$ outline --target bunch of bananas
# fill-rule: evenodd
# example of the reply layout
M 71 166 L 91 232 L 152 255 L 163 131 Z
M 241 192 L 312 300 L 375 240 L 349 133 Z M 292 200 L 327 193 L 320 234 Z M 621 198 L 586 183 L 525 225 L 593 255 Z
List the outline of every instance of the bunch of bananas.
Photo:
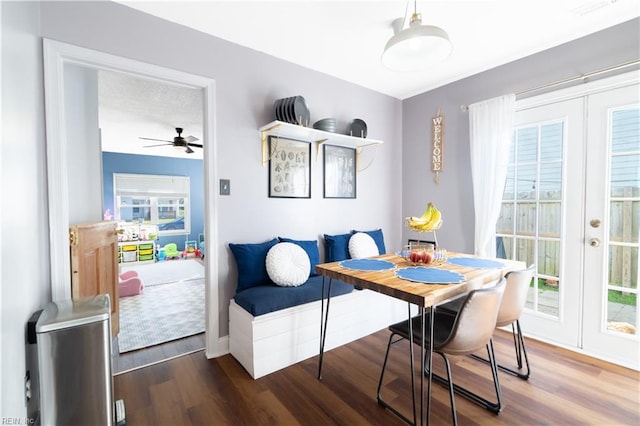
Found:
M 431 230 L 439 229 L 442 223 L 441 212 L 437 209 L 433 203 L 428 203 L 427 207 L 424 213 L 419 217 L 414 216 L 407 218 L 407 224 L 409 228 L 415 231 L 420 232 L 433 231 Z

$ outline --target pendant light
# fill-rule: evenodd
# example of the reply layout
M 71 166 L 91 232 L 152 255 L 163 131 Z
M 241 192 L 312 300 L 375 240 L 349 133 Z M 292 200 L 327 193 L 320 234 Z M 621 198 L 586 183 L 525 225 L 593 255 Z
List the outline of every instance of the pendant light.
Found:
M 436 26 L 422 24 L 421 14 L 417 12 L 416 0 L 414 0 L 414 11 L 411 17 L 409 28 L 402 29 L 402 25 L 394 25 L 394 34 L 387 43 L 382 54 L 382 63 L 388 68 L 395 71 L 411 71 L 420 70 L 441 62 L 451 54 L 452 46 L 446 31 Z M 393 22 L 397 24 L 397 20 Z

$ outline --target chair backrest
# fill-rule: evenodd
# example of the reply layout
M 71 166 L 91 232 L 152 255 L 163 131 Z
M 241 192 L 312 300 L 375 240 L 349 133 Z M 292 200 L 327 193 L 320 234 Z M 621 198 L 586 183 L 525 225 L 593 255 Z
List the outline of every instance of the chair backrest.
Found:
M 445 341 L 433 348 L 438 351 L 455 355 L 462 355 L 472 353 L 485 347 L 493 335 L 500 305 L 505 288 L 506 280 L 504 277 L 493 287 L 477 289 L 468 293 L 457 314 L 449 336 Z M 438 320 L 438 313 L 436 309 L 436 328 Z
M 533 265 L 526 269 L 510 272 L 505 275 L 506 281 L 506 286 L 497 319 L 496 326 L 499 327 L 510 325 L 519 319 L 524 309 L 530 284 L 534 271 L 535 266 Z

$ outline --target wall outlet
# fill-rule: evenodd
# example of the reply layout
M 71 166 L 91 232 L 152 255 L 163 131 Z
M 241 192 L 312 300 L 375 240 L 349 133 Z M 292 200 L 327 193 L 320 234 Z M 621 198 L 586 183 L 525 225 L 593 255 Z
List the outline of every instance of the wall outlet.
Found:
M 220 195 L 230 195 L 230 180 L 228 179 L 220 179 L 220 190 L 219 188 Z

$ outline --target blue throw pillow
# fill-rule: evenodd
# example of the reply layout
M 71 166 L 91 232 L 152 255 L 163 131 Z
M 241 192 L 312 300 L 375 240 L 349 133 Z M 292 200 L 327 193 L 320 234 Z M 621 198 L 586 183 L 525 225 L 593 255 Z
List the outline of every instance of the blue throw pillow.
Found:
M 315 267 L 319 262 L 319 253 L 318 244 L 316 240 L 296 240 L 288 238 L 282 237 L 277 238 L 282 242 L 288 242 L 296 244 L 303 248 L 309 257 L 310 261 L 310 276 L 314 276 L 318 274 L 315 273 Z
M 267 242 L 255 244 L 239 244 L 229 243 L 229 247 L 233 253 L 238 269 L 237 292 L 259 285 L 268 285 L 273 284 L 268 275 L 265 261 L 268 250 L 280 241 L 275 238 Z
M 333 262 L 345 260 L 350 258 L 348 247 L 349 240 L 352 234 L 348 232 L 347 234 L 333 235 L 324 234 L 325 250 L 325 262 Z
M 378 248 L 379 254 L 386 254 L 386 251 L 382 229 L 376 229 L 378 230 L 366 231 L 360 231 L 354 230 L 352 231 L 353 233 L 362 232 L 367 234 L 371 236 L 375 242 Z

